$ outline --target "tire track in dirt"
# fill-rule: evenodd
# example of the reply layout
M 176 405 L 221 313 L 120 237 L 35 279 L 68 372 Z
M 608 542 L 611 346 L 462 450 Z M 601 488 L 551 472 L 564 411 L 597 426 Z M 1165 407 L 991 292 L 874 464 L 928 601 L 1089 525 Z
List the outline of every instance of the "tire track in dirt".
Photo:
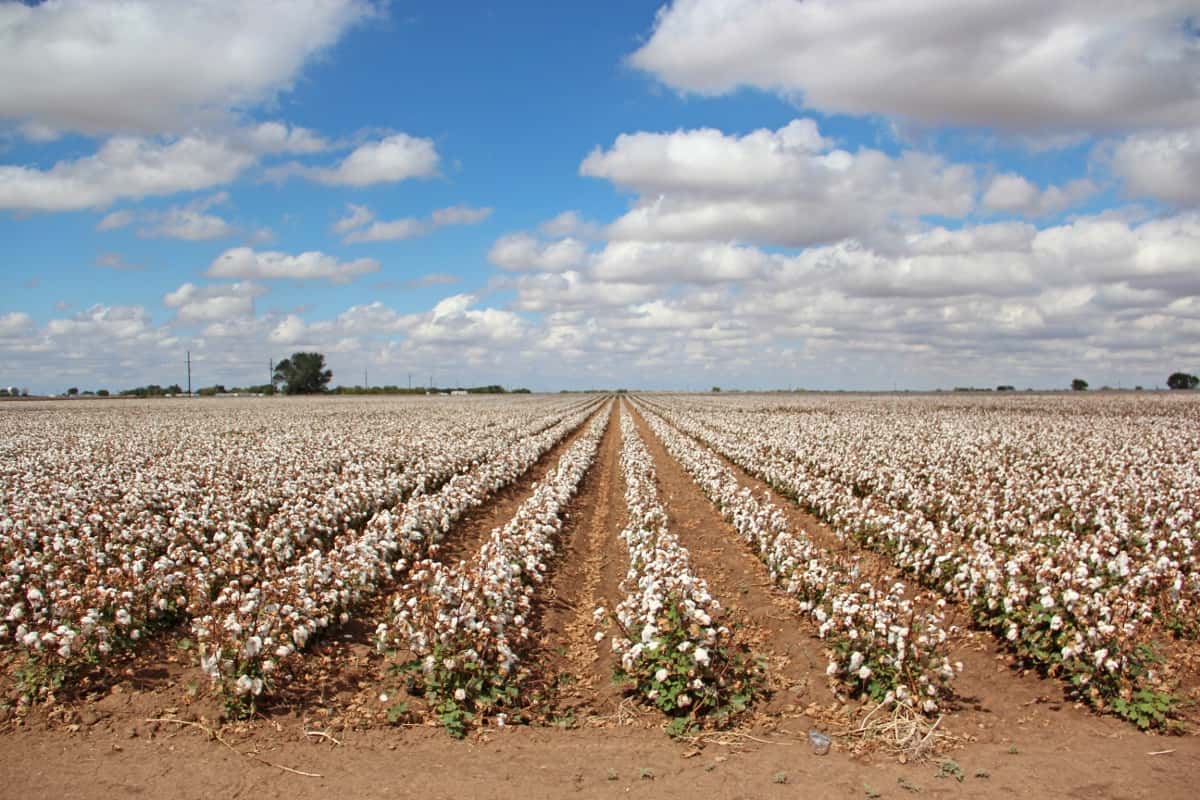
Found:
M 671 529 L 688 549 L 698 574 L 705 579 L 732 619 L 741 626 L 740 636 L 751 648 L 753 655 L 767 659 L 767 688 L 772 696 L 758 708 L 768 716 L 798 716 L 804 707 L 813 703 L 826 707 L 837 701 L 825 681 L 826 655 L 813 627 L 799 615 L 795 600 L 776 588 L 765 565 L 759 561 L 677 461 L 669 454 L 635 407 L 630 403 L 635 423 L 654 461 L 660 496 L 666 509 Z
M 615 401 L 610 408 L 610 421 L 596 459 L 570 509 L 560 551 L 560 560 L 548 590 L 539 625 L 541 633 L 535 651 L 539 674 L 544 685 L 554 684 L 548 695 L 548 715 L 567 726 L 582 723 L 600 726 L 617 718 L 624 692 L 612 681 L 615 659 L 606 637 L 597 643 L 593 635 L 605 627 L 594 620 L 594 611 L 599 605 L 611 610 L 620 596 L 620 581 L 627 569 L 627 559 L 622 556 L 618 535 L 627 522 L 619 460 L 621 433 L 617 418 L 618 408 Z

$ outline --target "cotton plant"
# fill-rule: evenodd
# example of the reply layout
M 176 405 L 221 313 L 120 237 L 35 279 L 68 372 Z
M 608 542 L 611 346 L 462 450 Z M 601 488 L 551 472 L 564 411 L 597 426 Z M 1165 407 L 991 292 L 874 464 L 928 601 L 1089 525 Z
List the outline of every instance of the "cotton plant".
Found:
M 414 558 L 407 570 L 407 583 L 392 597 L 390 618 L 375 631 L 381 651 L 406 654 L 402 666 L 416 689 L 425 692 L 450 734 L 464 736 L 468 725 L 482 719 L 507 719 L 504 709 L 516 705 L 518 688 L 525 676 L 521 658 L 532 640 L 532 618 L 558 548 L 566 508 L 596 456 L 610 416 L 606 406 L 563 453 L 552 470 L 538 482 L 507 524 L 493 530 L 471 559 L 449 564 L 432 555 Z
M 697 725 L 724 725 L 753 702 L 760 680 L 759 671 L 744 649 L 739 647 L 725 621 L 722 607 L 705 582 L 692 568 L 688 551 L 669 528 L 667 512 L 658 499 L 653 462 L 624 403 L 619 414 L 622 437 L 620 467 L 626 483 L 625 499 L 630 521 L 620 536 L 628 551 L 629 569 L 622 583 L 623 597 L 611 613 L 602 608 L 597 610 L 597 620 L 612 619 L 618 632 L 611 639 L 611 648 L 620 658 L 620 675 L 628 680 L 641 698 L 671 716 L 670 730 L 678 735 Z
M 799 608 L 815 623 L 817 635 L 830 644 L 831 658 L 826 673 L 840 690 L 852 696 L 867 696 L 884 703 L 908 702 L 929 715 L 938 711 L 955 673 L 946 655 L 951 633 L 938 607 L 916 607 L 904 582 L 885 582 L 881 587 L 857 577 L 857 565 L 845 555 L 816 545 L 801 530 L 792 530 L 786 517 L 765 492 L 759 497 L 740 485 L 732 470 L 706 448 L 670 424 L 665 417 L 643 404 L 642 408 L 649 425 L 673 457 L 686 469 L 702 490 L 769 568 L 775 583 L 799 600 Z
M 1019 405 L 956 403 L 934 409 L 925 401 L 816 403 L 800 408 L 752 400 L 739 408 L 672 404 L 671 419 L 826 521 L 847 545 L 874 548 L 922 584 L 969 608 L 974 618 L 1028 662 L 1067 681 L 1076 694 L 1099 708 L 1122 710 L 1152 679 L 1146 643 L 1165 629 L 1193 636 L 1200 632 L 1186 624 L 1196 611 L 1200 518 L 1194 501 L 1200 482 L 1195 461 L 1171 455 L 1195 450 L 1197 437 L 1191 408 L 1170 400 L 1075 402 L 1054 398 Z
M 300 421 L 296 408 L 252 403 L 172 411 L 156 404 L 130 404 L 119 409 L 72 409 L 30 418 L 4 435 L 15 456 L 0 464 L 0 480 L 11 500 L 0 513 L 0 649 L 14 651 L 21 668 L 23 688 L 30 697 L 42 695 L 83 666 L 105 661 L 152 634 L 190 619 L 200 621 L 200 631 L 246 639 L 214 660 L 215 649 L 205 655 L 209 666 L 229 665 L 231 651 L 251 660 L 283 647 L 287 635 L 261 630 L 257 619 L 289 604 L 264 599 L 262 588 L 306 558 L 332 552 L 343 533 L 359 531 L 379 510 L 432 490 L 532 434 L 542 432 L 581 411 L 581 402 L 506 400 L 489 407 L 451 409 L 423 402 L 417 413 L 398 413 L 382 403 L 311 404 Z M 268 677 L 247 672 L 251 681 Z M 256 640 L 274 645 L 256 649 Z

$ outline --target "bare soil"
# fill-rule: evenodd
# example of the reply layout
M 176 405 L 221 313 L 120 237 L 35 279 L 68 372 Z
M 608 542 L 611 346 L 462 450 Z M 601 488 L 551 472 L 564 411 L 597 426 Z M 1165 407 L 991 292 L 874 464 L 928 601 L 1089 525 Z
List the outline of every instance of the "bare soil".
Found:
M 562 553 L 541 606 L 535 659 L 545 710 L 542 724 L 483 729 L 458 742 L 418 714 L 402 725 L 388 725 L 379 695 L 391 691 L 392 679 L 368 642 L 382 608 L 370 607 L 314 649 L 293 693 L 253 721 L 227 722 L 180 641 L 164 636 L 118 670 L 111 687 L 79 696 L 17 721 L 0 708 L 0 798 L 101 798 L 133 796 L 189 798 L 465 797 L 858 798 L 956 797 L 1193 798 L 1200 778 L 1200 738 L 1141 734 L 1128 724 L 1066 703 L 1059 683 L 1019 672 L 990 635 L 970 634 L 961 644 L 960 708 L 948 714 L 939 726 L 952 736 L 931 760 L 902 762 L 880 750 L 855 753 L 850 740 L 836 737 L 831 754 L 812 755 L 806 737 L 813 725 L 830 732 L 862 712 L 854 705 L 832 709 L 821 643 L 785 595 L 775 589 L 762 565 L 644 425 L 640 428 L 657 465 L 661 496 L 676 533 L 756 654 L 767 659 L 769 695 L 738 731 L 676 742 L 657 729 L 663 720 L 633 708 L 610 678 L 613 662 L 606 641 L 594 642 L 593 608 L 615 604 L 627 562 L 617 535 L 626 521 L 615 418 L 573 504 L 561 540 Z M 555 450 L 497 500 L 469 517 L 449 535 L 462 553 L 507 518 L 558 456 Z

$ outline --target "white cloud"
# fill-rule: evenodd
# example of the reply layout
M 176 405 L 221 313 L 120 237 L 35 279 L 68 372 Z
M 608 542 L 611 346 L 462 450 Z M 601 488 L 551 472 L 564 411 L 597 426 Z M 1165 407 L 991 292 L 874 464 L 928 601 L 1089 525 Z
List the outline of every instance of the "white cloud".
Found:
M 638 194 L 635 207 L 609 226 L 609 236 L 620 239 L 693 241 L 736 240 L 798 247 L 852 236 L 880 238 L 911 225 L 924 215 L 963 216 L 973 209 L 976 187 L 973 168 L 947 163 L 937 156 L 909 151 L 894 158 L 876 150 L 862 149 L 854 153 L 832 148 L 812 120 L 797 119 L 777 131 L 758 130 L 740 137 L 709 129 L 620 135 L 609 150 L 596 149 L 580 164 L 583 175 L 605 178 Z
M 0 315 L 0 339 L 13 339 L 27 335 L 33 331 L 35 327 L 34 321 L 30 315 L 24 312 L 11 312 Z
M 901 4 L 869 0 L 678 0 L 660 11 L 651 37 L 631 58 L 632 63 L 678 89 L 709 94 L 729 92 L 742 85 L 801 96 L 806 106 L 828 112 L 894 115 L 930 125 L 954 124 L 991 126 L 1019 133 L 1158 127 L 1193 127 L 1200 115 L 1200 52 L 1188 20 L 1196 14 L 1195 0 L 1060 0 L 1051 3 L 1040 0 L 913 0 Z
M 365 227 L 351 232 L 344 237 L 344 241 L 348 243 L 358 243 L 379 241 L 400 240 L 418 237 L 428 232 L 427 226 L 421 221 L 415 218 L 401 218 L 396 220 L 384 221 L 376 221 Z
M 1051 186 L 1042 190 L 1022 176 L 1014 173 L 1003 173 L 993 177 L 982 199 L 982 204 L 991 210 L 1021 214 L 1030 217 L 1036 217 L 1056 214 L 1068 207 L 1078 203 L 1095 193 L 1098 189 L 1090 180 L 1078 180 L 1070 182 L 1063 187 Z
M 532 270 L 552 272 L 561 272 L 583 266 L 588 258 L 586 248 L 582 242 L 572 238 L 567 238 L 552 242 L 544 242 L 526 233 L 516 233 L 503 236 L 496 241 L 489 250 L 488 257 L 490 262 L 504 269 L 513 271 Z
M 470 225 L 481 223 L 491 215 L 493 209 L 489 207 L 478 208 L 462 205 L 456 205 L 436 210 L 431 214 L 430 220 L 433 226 Z
M 577 210 L 569 210 L 561 213 L 553 218 L 542 223 L 539 227 L 540 232 L 544 235 L 551 238 L 561 238 L 570 237 L 584 239 L 597 239 L 602 237 L 602 227 L 597 223 L 584 219 Z
M 334 283 L 346 283 L 361 275 L 376 272 L 380 269 L 379 262 L 373 259 L 365 258 L 346 262 L 340 261 L 335 257 L 316 251 L 308 251 L 295 256 L 275 251 L 257 251 L 247 247 L 239 247 L 225 251 L 213 261 L 206 273 L 210 277 L 256 279 L 328 280 Z
M 272 328 L 267 338 L 269 342 L 276 344 L 294 344 L 302 342 L 308 334 L 307 326 L 299 316 L 290 314 Z
M 150 223 L 149 227 L 138 230 L 139 235 L 146 237 L 161 237 L 192 241 L 198 241 L 225 238 L 234 234 L 236 230 L 233 225 L 215 215 L 206 213 L 209 208 L 226 203 L 229 195 L 223 191 L 214 195 L 196 200 L 181 207 L 172 207 L 163 212 L 146 212 L 142 218 Z
M 1105 158 L 1109 161 L 1113 173 L 1123 181 L 1126 193 L 1136 197 L 1150 197 L 1176 206 L 1189 207 L 1200 205 L 1200 127 L 1171 133 L 1155 132 L 1132 136 L 1116 144 Z
M 329 143 L 313 131 L 276 121 L 268 121 L 253 126 L 245 130 L 243 134 L 251 148 L 255 151 L 266 154 L 310 154 L 324 151 L 332 147 Z
M 119 199 L 171 194 L 208 188 L 231 181 L 254 162 L 254 157 L 233 147 L 224 139 L 190 135 L 167 144 L 137 137 L 116 137 L 108 140 L 95 155 L 59 162 L 47 171 L 31 167 L 0 165 L 0 208 L 39 211 L 61 211 L 103 207 Z
M 97 225 L 96 230 L 101 231 L 105 231 L 117 229 L 127 226 L 132 223 L 135 218 L 134 212 L 127 210 L 118 210 L 105 215 Z
M 374 219 L 374 214 L 366 205 L 347 204 L 348 213 L 333 224 L 332 229 L 335 233 L 345 234 L 352 230 L 366 225 Z
M 443 226 L 476 224 L 487 219 L 492 212 L 492 208 L 476 208 L 460 205 L 434 210 L 427 221 L 409 217 L 386 221 L 373 221 L 376 215 L 368 208 L 351 204 L 348 208 L 350 213 L 332 226 L 335 231 L 346 234 L 343 240 L 348 243 L 355 243 L 409 239 L 428 234 Z
M 511 288 L 517 292 L 515 307 L 524 311 L 540 312 L 577 311 L 593 311 L 649 301 L 658 293 L 659 287 L 644 283 L 632 283 L 597 280 L 584 272 L 569 270 L 558 273 L 540 272 L 524 274 L 496 282 L 497 288 Z
M 491 308 L 474 308 L 477 298 L 470 294 L 456 294 L 441 300 L 428 312 L 403 318 L 396 324 L 405 331 L 408 341 L 414 345 L 466 345 L 510 342 L 518 339 L 527 333 L 531 326 L 526 320 L 513 312 Z
M 183 5 L 142 0 L 62 0 L 31 6 L 20 3 L 0 3 L 0 117 L 50 128 L 95 134 L 109 132 L 175 133 L 201 122 L 231 115 L 261 104 L 290 88 L 312 57 L 339 40 L 349 28 L 375 12 L 367 0 L 307 0 L 303 2 L 216 0 Z
M 439 157 L 432 139 L 413 137 L 400 132 L 376 142 L 369 142 L 358 146 L 333 167 L 315 167 L 292 163 L 268 170 L 268 175 L 277 178 L 285 178 L 293 175 L 303 177 L 327 185 L 341 185 L 361 187 L 382 183 L 397 182 L 409 179 L 436 176 Z
M 111 306 L 96 304 L 85 311 L 66 319 L 51 319 L 47 325 L 46 332 L 52 337 L 72 337 L 80 339 L 88 339 L 94 337 L 98 339 L 134 340 L 144 337 L 152 331 L 151 318 L 147 311 L 139 305 Z
M 248 282 L 200 287 L 188 282 L 163 297 L 165 307 L 175 309 L 178 321 L 182 323 L 215 322 L 254 316 L 254 299 L 265 293 L 264 287 Z
M 668 284 L 677 282 L 702 284 L 749 280 L 762 275 L 772 262 L 772 258 L 757 248 L 723 244 L 706 244 L 663 242 L 619 241 L 610 243 L 594 259 L 592 273 L 599 280 L 612 282 Z
M 112 252 L 104 252 L 97 256 L 95 264 L 100 267 L 121 271 L 141 271 L 143 267 L 127 262 L 120 253 Z

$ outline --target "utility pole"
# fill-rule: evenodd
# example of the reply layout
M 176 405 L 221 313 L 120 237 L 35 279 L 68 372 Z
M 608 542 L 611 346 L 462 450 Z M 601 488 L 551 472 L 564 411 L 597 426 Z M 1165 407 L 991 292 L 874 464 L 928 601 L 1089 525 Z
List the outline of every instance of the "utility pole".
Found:
M 369 388 L 368 376 L 367 369 L 364 368 L 364 390 Z
M 190 355 L 190 351 L 187 351 L 186 361 L 187 371 L 187 378 L 188 392 L 189 398 L 192 394 L 191 369 Z
M 408 374 L 408 387 L 410 391 L 412 388 L 412 374 L 410 371 Z
M 274 387 L 274 368 L 273 359 L 269 357 L 269 379 L 268 384 Z

